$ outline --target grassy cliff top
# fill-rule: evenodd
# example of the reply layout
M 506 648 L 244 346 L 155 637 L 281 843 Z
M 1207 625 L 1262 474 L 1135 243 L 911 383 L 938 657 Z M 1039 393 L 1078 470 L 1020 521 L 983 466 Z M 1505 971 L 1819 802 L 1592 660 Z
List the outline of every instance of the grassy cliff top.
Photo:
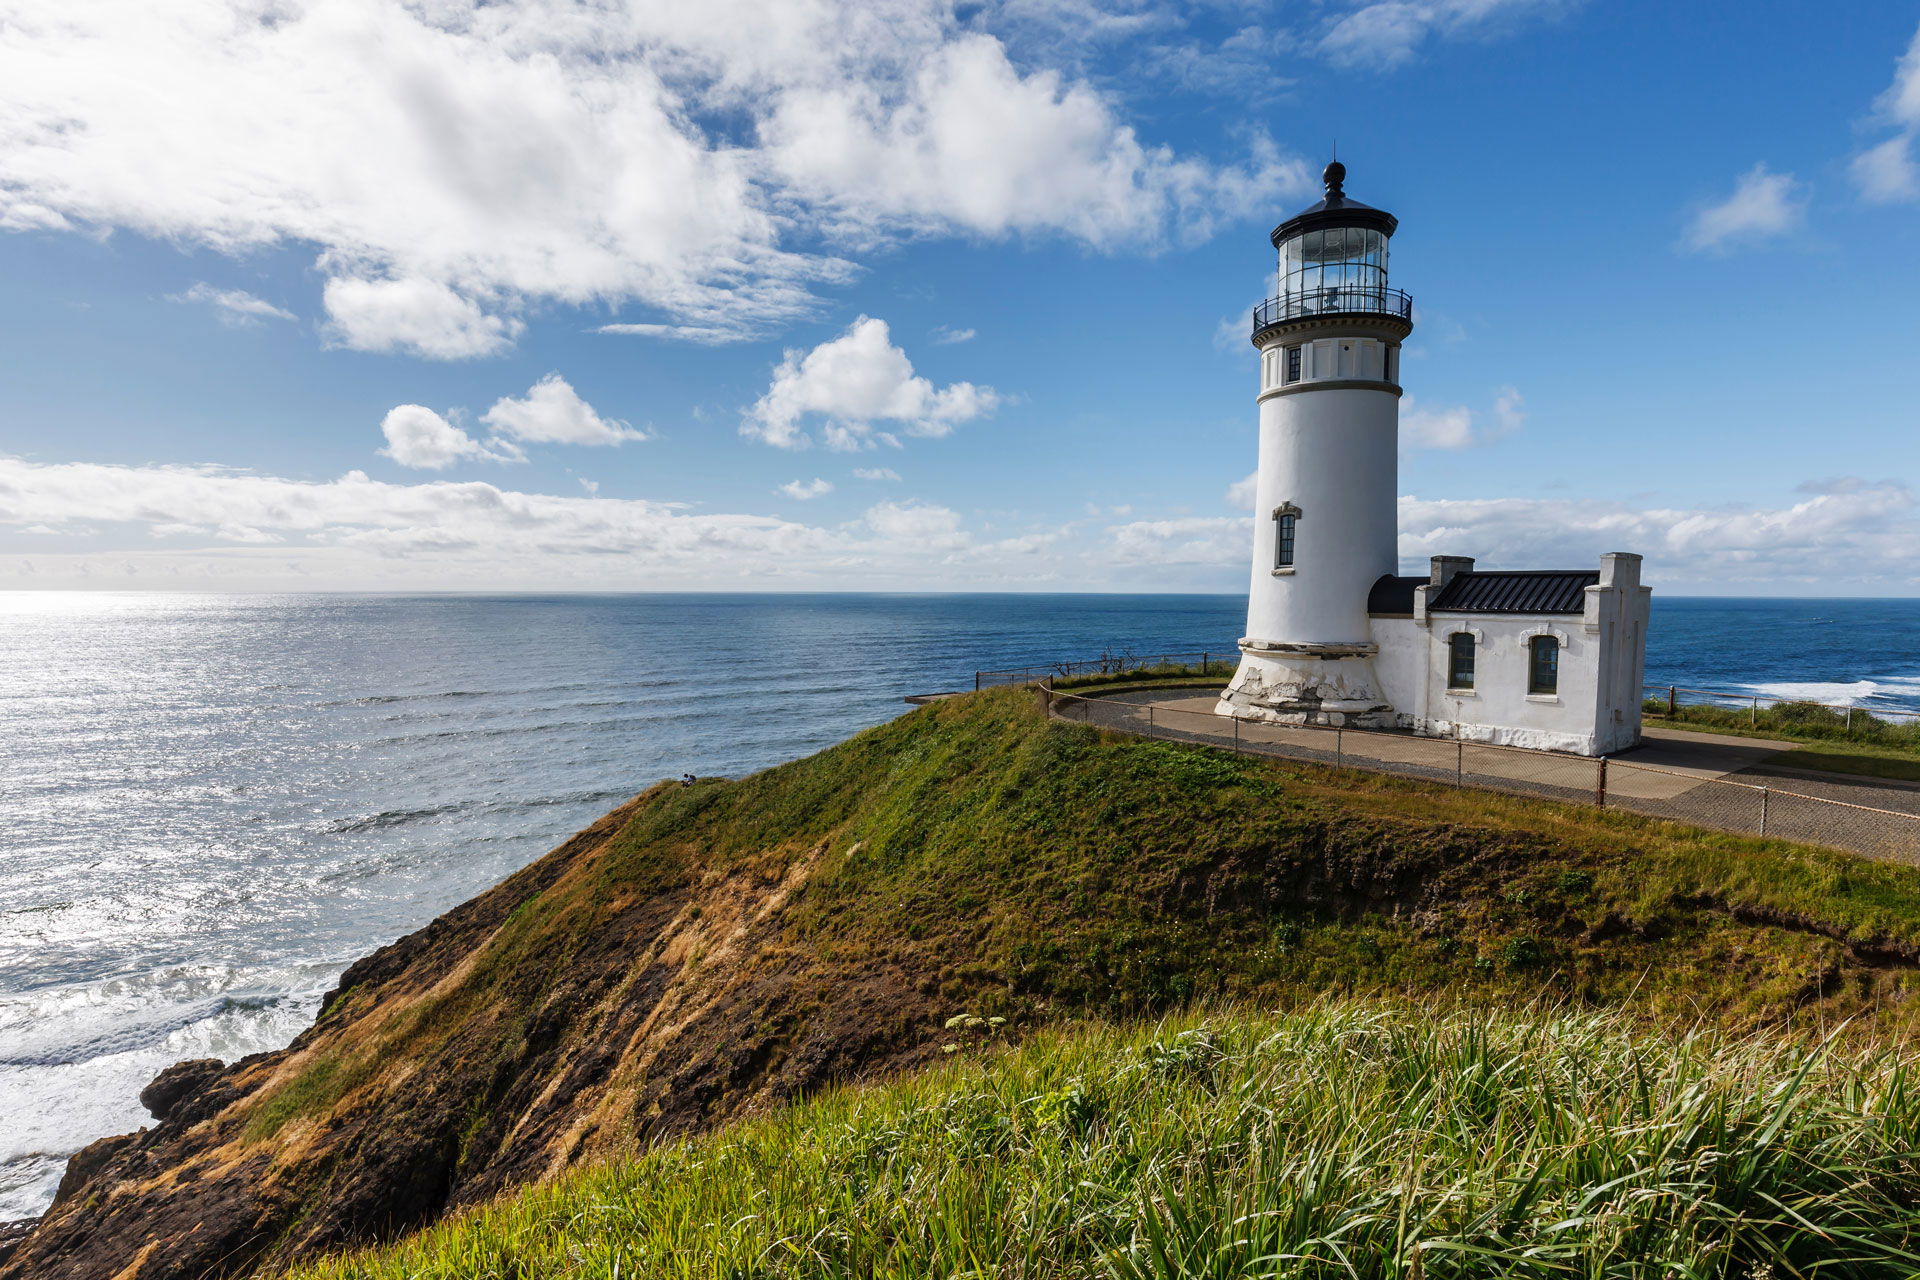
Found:
M 1851 1021 L 1853 1037 L 1905 1028 L 1920 945 L 1920 870 L 1602 812 L 1114 735 L 1041 718 L 1031 693 L 1005 688 L 932 704 L 812 756 L 740 780 L 658 785 L 500 885 L 351 967 L 311 1028 L 286 1049 L 227 1065 L 197 1064 L 170 1078 L 161 1124 L 83 1152 L 84 1171 L 0 1276 L 46 1280 L 115 1275 L 140 1256 L 139 1280 L 237 1274 L 396 1235 L 576 1165 L 631 1156 L 848 1081 L 876 1079 L 942 1060 L 954 1015 L 996 1018 L 1009 1038 L 1080 1018 L 1131 1019 L 1198 1005 L 1288 1007 L 1336 993 L 1487 1004 L 1623 1008 L 1642 1024 L 1817 1030 Z
M 985 1024 L 953 1029 L 956 1064 L 884 1088 L 833 1092 L 721 1133 L 580 1172 L 444 1223 L 397 1247 L 300 1269 L 299 1280 L 616 1280 L 620 1277 L 867 1277 L 882 1280 L 961 1276 L 1170 1280 L 1175 1277 L 1617 1277 L 1910 1276 L 1920 1264 L 1920 1176 L 1913 1164 L 1920 1105 L 1907 1072 L 1879 1054 L 1747 1037 L 1649 1035 L 1614 1014 L 1438 1012 L 1429 1007 L 1337 1001 L 1290 1014 L 1224 1016 L 1037 1036 L 1013 1052 L 990 1048 Z

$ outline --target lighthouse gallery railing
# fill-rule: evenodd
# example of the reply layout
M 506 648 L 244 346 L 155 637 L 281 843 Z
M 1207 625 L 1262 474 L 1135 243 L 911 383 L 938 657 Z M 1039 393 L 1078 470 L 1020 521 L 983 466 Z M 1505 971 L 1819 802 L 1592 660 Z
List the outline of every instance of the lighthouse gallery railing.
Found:
M 1399 289 L 1358 286 L 1330 286 L 1325 288 L 1286 294 L 1266 300 L 1253 309 L 1253 327 L 1255 331 L 1277 324 L 1302 318 L 1347 315 L 1383 315 L 1411 321 L 1412 296 Z

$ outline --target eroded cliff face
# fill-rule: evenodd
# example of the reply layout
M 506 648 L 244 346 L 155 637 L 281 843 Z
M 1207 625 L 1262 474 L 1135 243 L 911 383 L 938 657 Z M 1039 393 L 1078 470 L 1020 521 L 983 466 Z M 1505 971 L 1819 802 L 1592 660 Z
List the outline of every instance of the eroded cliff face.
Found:
M 1 1264 L 0 1280 L 201 1280 L 271 1270 L 281 1263 L 398 1234 L 450 1210 L 581 1162 L 724 1121 L 833 1081 L 877 1076 L 940 1055 L 945 1019 L 961 1010 L 1008 1014 L 1016 1027 L 1079 1010 L 1122 1014 L 1189 998 L 1284 999 L 1334 986 L 1498 991 L 1613 1000 L 1648 990 L 1648 974 L 1697 1016 L 1702 1009 L 1829 1018 L 1894 1007 L 1920 940 L 1920 873 L 1897 869 L 1854 873 L 1825 899 L 1754 897 L 1754 886 L 1827 874 L 1818 859 L 1764 860 L 1730 889 L 1690 847 L 1611 820 L 1588 831 L 1552 810 L 1119 740 L 1035 715 L 1029 699 L 1004 690 L 915 712 L 821 754 L 740 781 L 656 786 L 492 890 L 354 965 L 293 1045 L 227 1065 L 181 1063 L 142 1095 L 157 1123 L 95 1144 L 75 1157 L 57 1204 Z M 1795 902 L 1823 904 L 1816 928 L 1781 914 Z M 1657 889 L 1684 870 L 1691 896 Z
M 266 1264 L 390 1235 L 578 1160 L 711 1122 L 822 1082 L 913 1060 L 936 1011 L 908 975 L 882 968 L 823 998 L 810 955 L 780 945 L 786 906 L 820 849 L 779 849 L 723 869 L 698 865 L 697 851 L 649 860 L 639 880 L 617 874 L 615 838 L 664 788 L 614 812 L 523 873 L 348 969 L 312 1028 L 285 1050 L 232 1063 L 192 1062 L 169 1070 L 144 1095 L 158 1122 L 141 1133 L 103 1139 L 76 1156 L 57 1203 L 0 1275 L 169 1278 L 242 1274 Z

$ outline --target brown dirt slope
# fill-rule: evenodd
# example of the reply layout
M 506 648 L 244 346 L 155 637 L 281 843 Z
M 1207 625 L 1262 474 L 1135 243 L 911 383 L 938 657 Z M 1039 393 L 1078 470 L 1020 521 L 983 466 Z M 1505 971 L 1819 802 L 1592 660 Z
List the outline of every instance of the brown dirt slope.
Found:
M 1920 872 L 1613 816 L 1121 738 L 1041 719 L 1021 691 L 1002 690 L 928 706 L 822 753 L 739 781 L 656 786 L 500 885 L 350 968 L 310 1029 L 282 1052 L 171 1068 L 143 1094 L 158 1123 L 76 1155 L 56 1206 L 0 1268 L 0 1280 L 180 1280 L 239 1275 L 396 1233 L 566 1166 L 714 1124 L 830 1082 L 891 1072 L 939 1055 L 945 1019 L 959 1011 L 1006 1015 L 1015 1028 L 1084 1011 L 1125 1014 L 1197 999 L 1285 1000 L 1333 988 L 1637 1003 L 1655 1017 L 1901 1021 L 1920 946 Z

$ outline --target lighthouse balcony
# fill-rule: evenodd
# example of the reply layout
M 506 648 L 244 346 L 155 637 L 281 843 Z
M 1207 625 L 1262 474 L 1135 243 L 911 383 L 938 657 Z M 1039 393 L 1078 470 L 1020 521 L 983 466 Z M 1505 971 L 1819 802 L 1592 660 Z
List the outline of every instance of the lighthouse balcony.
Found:
M 1253 309 L 1253 329 L 1255 333 L 1270 327 L 1296 320 L 1345 316 L 1383 316 L 1411 322 L 1412 298 L 1403 290 L 1362 285 L 1342 285 L 1284 294 L 1267 300 Z

